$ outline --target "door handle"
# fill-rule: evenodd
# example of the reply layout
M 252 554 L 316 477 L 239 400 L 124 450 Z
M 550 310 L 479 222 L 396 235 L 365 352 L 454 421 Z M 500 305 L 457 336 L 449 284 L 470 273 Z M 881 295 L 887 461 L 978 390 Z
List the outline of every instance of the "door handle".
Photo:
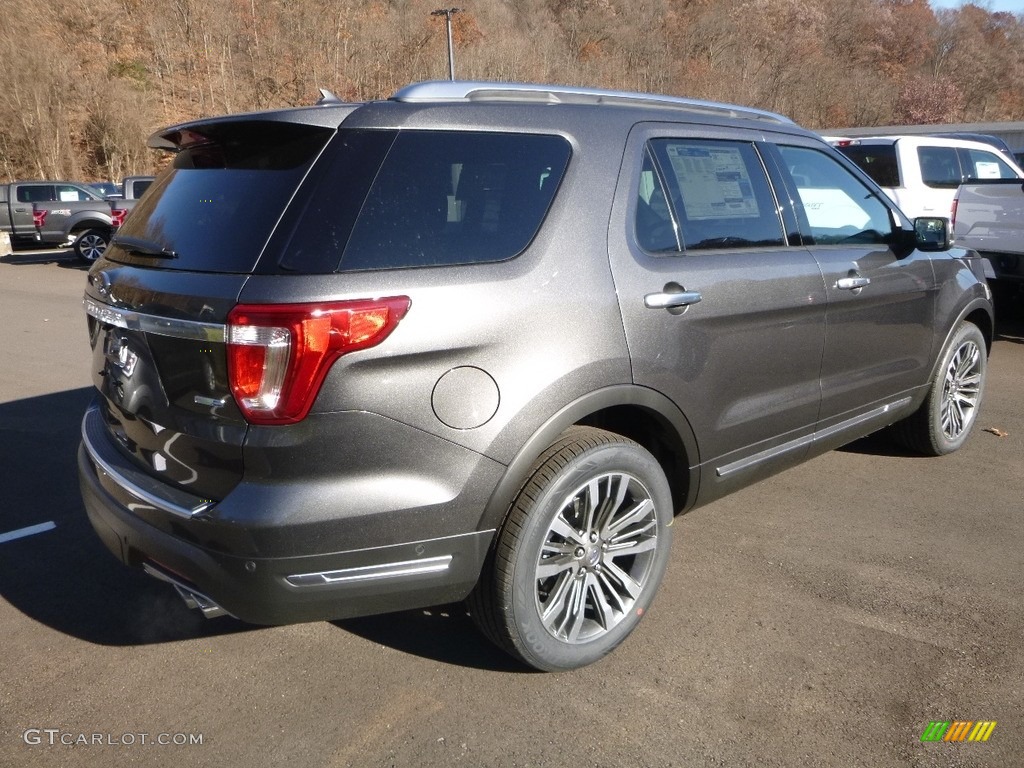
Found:
M 700 302 L 702 299 L 701 293 L 694 291 L 669 292 L 652 293 L 645 295 L 644 300 L 645 307 L 653 309 L 668 309 L 685 307 Z
M 855 290 L 860 289 L 870 284 L 870 279 L 865 277 L 848 277 L 837 279 L 836 288 L 844 290 Z

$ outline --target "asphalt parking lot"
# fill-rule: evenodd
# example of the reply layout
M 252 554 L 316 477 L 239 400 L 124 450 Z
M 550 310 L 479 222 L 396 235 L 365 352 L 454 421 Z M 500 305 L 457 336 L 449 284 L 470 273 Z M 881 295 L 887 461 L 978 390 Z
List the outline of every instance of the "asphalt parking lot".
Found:
M 186 609 L 167 586 L 125 569 L 102 548 L 85 519 L 77 488 L 75 457 L 79 419 L 90 397 L 89 357 L 81 295 L 86 272 L 67 253 L 20 253 L 0 258 L 0 564 L 0 766 L 553 766 L 1017 766 L 1024 751 L 1024 532 L 1024 407 L 1024 311 L 1004 320 L 998 329 L 979 426 L 964 451 L 938 460 L 910 456 L 876 436 L 829 454 L 679 519 L 669 571 L 653 609 L 637 631 L 613 656 L 585 670 L 553 676 L 527 672 L 487 645 L 458 606 L 339 622 L 256 629 L 225 618 L 209 621 Z M 997 721 L 987 742 L 921 742 L 931 721 Z M 26 529 L 36 533 L 5 540 L 5 534 Z

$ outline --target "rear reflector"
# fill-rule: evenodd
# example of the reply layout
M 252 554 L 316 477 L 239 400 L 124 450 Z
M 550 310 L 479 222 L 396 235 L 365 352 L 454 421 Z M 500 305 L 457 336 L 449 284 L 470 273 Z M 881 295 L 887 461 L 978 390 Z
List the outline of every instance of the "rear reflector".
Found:
M 343 354 L 377 345 L 389 335 L 410 308 L 410 298 L 403 297 L 310 304 L 270 305 L 238 305 L 229 313 L 227 329 L 228 374 L 234 399 L 249 422 L 256 424 L 286 424 L 299 422 L 307 415 L 332 364 Z

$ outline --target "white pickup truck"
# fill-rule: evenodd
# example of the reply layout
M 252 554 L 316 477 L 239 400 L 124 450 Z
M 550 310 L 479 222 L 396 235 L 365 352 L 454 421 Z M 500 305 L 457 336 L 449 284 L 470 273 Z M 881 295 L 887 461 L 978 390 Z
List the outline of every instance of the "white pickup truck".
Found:
M 969 140 L 918 135 L 853 138 L 828 137 L 829 143 L 851 160 L 873 179 L 911 220 L 921 216 L 952 218 L 952 204 L 957 189 L 961 184 L 981 180 L 1024 178 L 1024 172 L 1007 157 L 988 144 Z
M 953 224 L 957 244 L 976 250 L 992 264 L 997 280 L 993 286 L 1002 296 L 1019 293 L 1024 287 L 1024 181 L 1017 179 L 972 182 L 962 185 L 955 194 L 953 213 Z

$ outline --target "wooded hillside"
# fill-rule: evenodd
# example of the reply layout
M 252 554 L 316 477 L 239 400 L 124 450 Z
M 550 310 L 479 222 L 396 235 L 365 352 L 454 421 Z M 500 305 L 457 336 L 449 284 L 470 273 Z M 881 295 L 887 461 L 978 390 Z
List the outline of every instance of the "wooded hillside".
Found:
M 466 0 L 453 23 L 458 78 L 552 82 L 664 93 L 735 102 L 786 113 L 807 127 L 1024 120 L 1024 15 L 991 12 L 975 6 L 933 13 L 925 0 Z M 381 97 L 412 81 L 447 78 L 447 51 L 443 17 L 430 16 L 435 0 L 59 0 L 0 0 L 0 57 L 4 87 L 0 88 L 0 177 L 110 179 L 153 170 L 160 156 L 145 147 L 146 136 L 162 125 L 198 116 L 312 103 L 322 86 L 349 100 Z

